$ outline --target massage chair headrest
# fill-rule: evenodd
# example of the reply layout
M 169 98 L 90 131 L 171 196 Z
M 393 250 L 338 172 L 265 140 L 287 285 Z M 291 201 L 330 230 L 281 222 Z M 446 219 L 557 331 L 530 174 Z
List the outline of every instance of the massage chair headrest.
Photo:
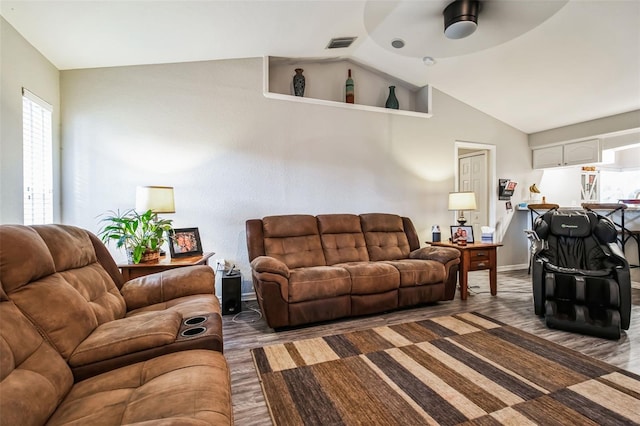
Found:
M 610 243 L 615 241 L 617 237 L 617 232 L 614 225 L 609 218 L 599 217 L 593 212 L 570 211 L 554 210 L 546 213 L 536 219 L 534 229 L 541 239 L 547 239 L 549 235 L 582 238 L 586 237 L 593 233 L 599 242 L 604 243 Z

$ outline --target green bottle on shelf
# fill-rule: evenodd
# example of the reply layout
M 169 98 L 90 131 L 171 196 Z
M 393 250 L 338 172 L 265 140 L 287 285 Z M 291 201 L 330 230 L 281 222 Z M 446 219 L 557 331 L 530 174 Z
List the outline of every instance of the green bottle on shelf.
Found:
M 399 109 L 399 102 L 396 96 L 395 91 L 395 86 L 389 86 L 389 94 L 387 100 L 385 104 L 385 107 L 391 109 Z
M 348 72 L 348 78 L 346 81 L 346 103 L 350 103 L 353 104 L 355 100 L 354 89 L 354 82 L 351 75 L 351 69 L 349 69 Z

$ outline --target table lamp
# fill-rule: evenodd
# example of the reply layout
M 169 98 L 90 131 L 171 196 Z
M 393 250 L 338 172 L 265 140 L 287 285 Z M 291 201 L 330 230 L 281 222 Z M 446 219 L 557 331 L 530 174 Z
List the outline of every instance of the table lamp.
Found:
M 144 213 L 149 209 L 154 215 L 154 220 L 158 221 L 158 213 L 176 213 L 176 207 L 173 198 L 173 186 L 136 186 L 136 211 L 139 213 Z M 165 256 L 166 254 L 165 250 L 160 249 L 160 256 Z
M 157 215 L 159 213 L 175 213 L 174 194 L 174 187 L 158 186 L 137 186 L 136 191 L 136 211 L 143 213 L 150 210 Z
M 453 211 L 459 211 L 459 216 L 457 220 L 460 226 L 462 226 L 466 223 L 466 219 L 464 216 L 464 210 L 476 210 L 477 208 L 475 192 L 469 191 L 467 192 L 453 192 L 449 193 L 448 210 Z

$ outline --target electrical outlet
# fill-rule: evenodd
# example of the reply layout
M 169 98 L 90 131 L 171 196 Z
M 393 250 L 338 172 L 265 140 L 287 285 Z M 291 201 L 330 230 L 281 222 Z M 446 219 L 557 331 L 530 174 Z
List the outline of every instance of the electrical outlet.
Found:
M 216 259 L 216 270 L 225 270 L 226 268 L 226 260 L 224 259 Z

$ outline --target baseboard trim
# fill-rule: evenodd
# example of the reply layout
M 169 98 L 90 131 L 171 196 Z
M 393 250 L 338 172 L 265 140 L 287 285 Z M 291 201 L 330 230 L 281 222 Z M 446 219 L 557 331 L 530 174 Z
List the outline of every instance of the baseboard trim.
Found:
M 510 265 L 498 266 L 497 268 L 497 272 L 515 271 L 516 270 L 528 269 L 528 264 L 517 264 L 515 265 Z
M 255 292 L 250 292 L 246 293 L 242 293 L 241 298 L 242 301 L 254 301 L 258 300 L 256 298 Z

